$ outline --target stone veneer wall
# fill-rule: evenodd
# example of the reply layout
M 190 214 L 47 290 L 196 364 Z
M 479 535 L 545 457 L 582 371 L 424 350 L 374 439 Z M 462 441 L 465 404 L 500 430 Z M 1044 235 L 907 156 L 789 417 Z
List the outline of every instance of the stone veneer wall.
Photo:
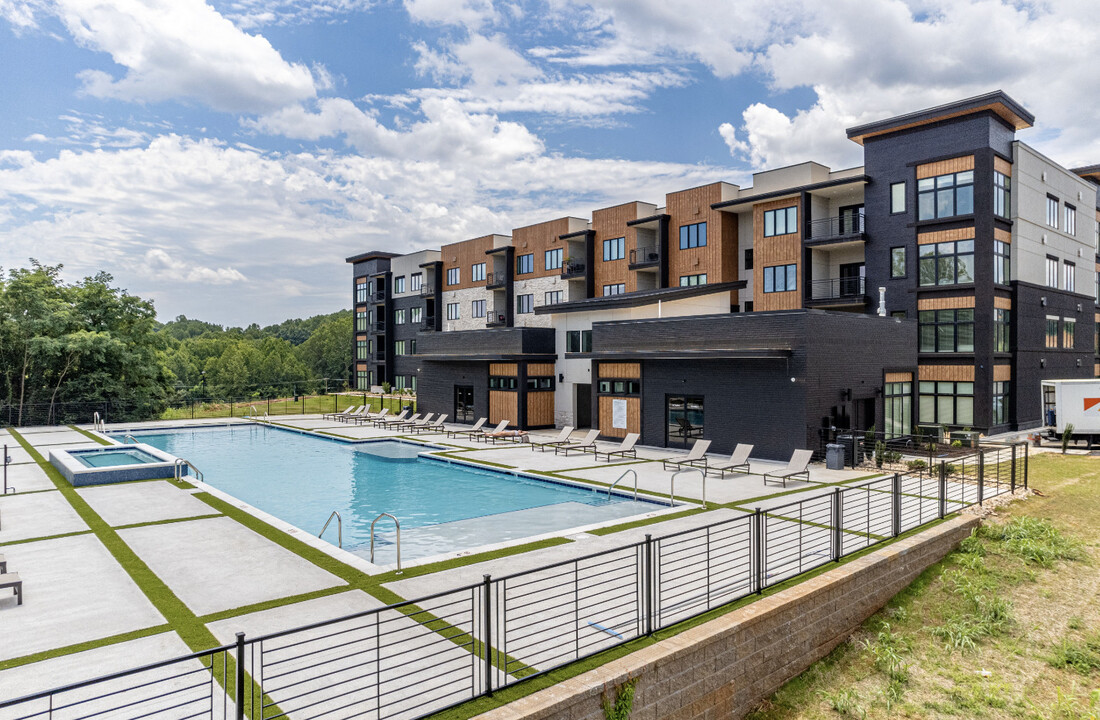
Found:
M 743 717 L 782 685 L 841 644 L 862 623 L 925 570 L 957 546 L 978 524 L 977 518 L 963 515 L 890 545 L 794 586 L 576 677 L 478 716 L 476 720 L 605 720 L 600 700 L 605 692 L 613 699 L 616 688 L 631 678 L 638 678 L 631 720 L 707 720 Z

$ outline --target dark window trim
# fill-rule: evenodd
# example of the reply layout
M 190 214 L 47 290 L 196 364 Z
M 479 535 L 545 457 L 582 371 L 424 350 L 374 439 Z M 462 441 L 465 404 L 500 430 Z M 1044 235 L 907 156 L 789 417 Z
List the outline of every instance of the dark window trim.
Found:
M 904 180 L 902 181 L 889 183 L 888 190 L 888 203 L 891 210 L 889 213 L 890 216 L 898 216 L 908 214 L 908 206 L 909 202 L 908 191 L 908 182 Z M 902 210 L 898 211 L 893 211 L 893 187 L 900 184 L 904 186 L 905 193 L 904 203 L 906 207 Z
M 890 270 L 889 279 L 893 280 L 906 279 L 909 277 L 908 268 L 909 268 L 908 253 L 908 247 L 906 244 L 901 246 L 890 246 Z M 905 272 L 901 275 L 893 275 L 893 251 L 899 249 L 903 250 L 905 253 Z

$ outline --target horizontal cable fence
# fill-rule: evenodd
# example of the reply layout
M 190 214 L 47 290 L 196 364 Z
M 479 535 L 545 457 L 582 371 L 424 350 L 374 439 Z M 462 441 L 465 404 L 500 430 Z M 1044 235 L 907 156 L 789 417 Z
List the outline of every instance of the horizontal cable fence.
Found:
M 992 444 L 927 469 L 829 488 L 805 498 L 775 503 L 734 518 L 555 563 L 428 596 L 250 639 L 239 633 L 236 644 L 15 699 L 0 701 L 0 720 L 71 720 L 107 717 L 230 720 L 349 720 L 353 718 L 415 720 L 621 645 L 747 597 L 946 516 L 954 511 L 1027 486 L 1028 447 L 1023 444 Z

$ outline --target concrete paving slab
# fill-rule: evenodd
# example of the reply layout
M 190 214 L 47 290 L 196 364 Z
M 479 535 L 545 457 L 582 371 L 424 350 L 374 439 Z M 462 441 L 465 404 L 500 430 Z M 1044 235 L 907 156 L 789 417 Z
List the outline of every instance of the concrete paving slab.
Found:
M 71 428 L 66 425 L 53 425 L 49 426 L 29 426 L 16 428 L 19 433 L 24 436 L 45 433 L 50 433 L 71 432 Z
M 23 582 L 25 598 L 21 606 L 6 590 L 0 598 L 0 661 L 162 624 L 165 620 L 96 537 L 88 534 L 4 547 L 9 572 L 18 572 Z
M 77 491 L 105 521 L 113 527 L 124 525 L 214 514 L 216 510 L 187 492 L 166 481 L 151 481 L 82 488 Z
M 2 515 L 0 527 L 0 543 L 4 543 L 88 530 L 88 527 L 60 492 L 22 493 L 0 497 L 0 511 Z
M 264 538 L 229 518 L 212 518 L 120 530 L 119 534 L 188 607 L 199 616 L 343 584 L 342 580 Z
M 35 463 L 23 463 L 25 464 L 9 465 L 7 471 L 8 489 L 14 487 L 17 492 L 24 492 L 55 489 L 55 485 L 41 468 Z M 2 480 L 0 480 L 0 489 L 2 489 Z
M 21 447 L 14 438 L 11 438 L 7 444 L 7 449 L 8 457 L 11 458 L 10 464 L 19 464 L 34 463 L 35 461 L 28 452 Z M 0 452 L 3 452 L 2 447 L 0 447 Z
M 25 436 L 26 441 L 37 449 L 50 446 L 70 444 L 79 444 L 81 445 L 90 443 L 97 444 L 86 435 L 70 429 L 66 429 L 62 431 L 38 433 Z

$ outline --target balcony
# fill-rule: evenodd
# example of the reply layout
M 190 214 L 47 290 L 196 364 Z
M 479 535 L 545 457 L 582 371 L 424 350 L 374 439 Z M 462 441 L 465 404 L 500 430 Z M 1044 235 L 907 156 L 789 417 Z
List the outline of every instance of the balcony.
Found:
M 425 281 L 421 286 L 418 291 L 421 298 L 429 298 L 434 297 L 434 284 L 429 281 Z
M 382 334 L 386 332 L 386 322 L 382 321 L 377 321 L 373 323 L 372 330 L 374 333 L 378 333 Z
M 487 311 L 486 320 L 486 328 L 503 327 L 507 325 L 506 315 L 502 312 L 498 312 L 491 309 Z
M 383 350 L 377 350 L 374 355 L 375 362 L 380 363 L 386 363 L 386 352 Z
M 585 262 L 571 261 L 563 264 L 561 275 L 561 279 L 573 279 L 586 277 L 586 267 Z
M 630 250 L 628 266 L 630 270 L 658 266 L 660 259 L 660 250 L 658 246 L 654 245 L 635 248 Z
M 865 290 L 865 277 L 850 277 L 848 278 L 834 278 L 811 281 L 809 289 L 810 293 L 804 304 L 808 307 L 835 306 L 858 306 L 865 305 L 868 301 Z
M 436 327 L 435 320 L 435 316 L 425 316 L 421 324 L 421 329 L 425 331 L 434 331 Z
M 502 271 L 498 272 L 488 273 L 486 277 L 486 288 L 491 289 L 502 288 L 506 286 L 508 278 L 507 277 L 507 272 Z
M 861 211 L 857 213 L 848 213 L 838 216 L 810 221 L 809 233 L 805 243 L 809 245 L 824 244 L 857 240 L 864 241 L 865 225 L 865 214 Z
M 383 290 L 379 290 L 372 293 L 372 298 L 373 302 L 378 303 L 384 303 L 386 299 L 386 292 Z

